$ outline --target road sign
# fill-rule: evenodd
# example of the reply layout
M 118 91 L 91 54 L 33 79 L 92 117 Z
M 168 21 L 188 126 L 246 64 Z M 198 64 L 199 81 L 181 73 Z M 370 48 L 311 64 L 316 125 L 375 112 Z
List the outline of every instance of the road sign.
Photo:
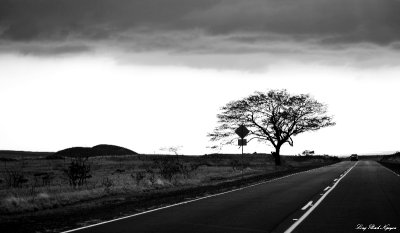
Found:
M 241 146 L 246 146 L 247 144 L 247 139 L 238 139 L 238 145 Z
M 236 134 L 243 139 L 245 137 L 248 135 L 249 131 L 244 125 L 240 125 L 235 131 Z

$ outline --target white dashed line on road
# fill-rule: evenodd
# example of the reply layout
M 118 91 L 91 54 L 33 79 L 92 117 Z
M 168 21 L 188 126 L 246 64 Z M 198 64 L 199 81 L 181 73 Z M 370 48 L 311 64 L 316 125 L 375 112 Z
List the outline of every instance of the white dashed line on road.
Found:
M 309 201 L 301 210 L 305 210 L 310 206 L 312 206 L 313 201 Z
M 284 233 L 290 233 L 308 217 L 311 213 L 327 196 L 339 183 L 358 163 L 359 162 L 357 162 L 349 169 L 338 179 L 335 179 L 335 181 L 338 180 L 337 181 L 326 193 L 322 195 L 320 199 L 305 212 L 298 220 L 287 229 Z
M 68 233 L 78 231 L 84 229 L 93 227 L 117 221 L 142 215 L 161 210 L 193 202 L 217 196 L 224 195 L 229 193 L 238 191 L 253 187 L 264 184 L 272 182 L 290 177 L 296 175 L 308 172 L 312 172 L 325 167 L 329 166 L 331 165 L 326 165 L 328 166 L 324 166 L 304 171 L 294 173 L 284 176 L 275 178 L 257 183 L 239 188 L 238 188 L 220 193 L 210 195 L 198 198 L 173 204 L 158 208 L 149 210 L 142 212 L 110 220 L 101 222 L 94 224 L 77 228 L 61 232 L 62 233 Z

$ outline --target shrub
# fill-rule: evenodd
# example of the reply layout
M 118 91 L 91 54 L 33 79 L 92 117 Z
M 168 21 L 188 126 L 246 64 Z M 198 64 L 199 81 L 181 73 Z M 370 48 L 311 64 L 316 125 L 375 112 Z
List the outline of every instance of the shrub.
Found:
M 181 164 L 177 161 L 175 161 L 167 159 L 164 159 L 160 161 L 157 161 L 157 166 L 158 166 L 160 170 L 160 174 L 162 177 L 171 181 L 173 176 L 177 174 L 179 174 L 183 172 L 183 165 Z
M 250 166 L 250 163 L 247 161 L 242 160 L 244 159 L 238 160 L 240 159 L 234 159 L 230 161 L 230 165 L 232 168 L 232 169 L 236 171 L 237 170 L 243 171 L 245 168 Z
M 108 192 L 109 192 L 111 188 L 114 184 L 114 183 L 109 177 L 105 177 L 104 179 L 103 177 L 102 183 L 101 183 L 104 188 L 105 186 L 105 191 Z
M 91 178 L 90 171 L 90 165 L 86 162 L 88 162 L 88 157 L 83 158 L 81 157 L 75 157 L 77 158 L 73 158 L 70 164 L 67 169 L 64 170 L 65 174 L 66 174 L 69 181 L 69 184 L 74 187 L 79 186 L 83 186 L 81 185 L 86 184 L 86 179 Z
M 17 187 L 21 187 L 24 183 L 28 182 L 28 179 L 25 178 L 23 171 L 14 169 L 12 170 L 6 170 L 5 173 L 5 182 L 7 187 L 12 187 L 16 188 Z
M 36 186 L 39 182 L 40 179 L 41 181 L 41 185 L 44 186 L 50 186 L 50 185 L 54 178 L 55 178 L 54 173 L 42 172 L 36 172 L 38 173 L 34 173 L 34 182 Z
M 233 170 L 238 170 L 240 166 L 240 164 L 239 160 L 235 159 L 233 159 L 232 161 L 231 159 L 230 166 L 231 166 Z
M 142 172 L 137 172 L 136 175 L 131 174 L 131 176 L 135 178 L 136 183 L 138 186 L 140 182 L 145 178 L 145 174 Z
M 150 178 L 149 176 L 149 180 L 153 185 L 155 182 L 156 178 L 154 170 L 148 167 L 147 169 L 146 167 L 146 173 L 149 174 Z

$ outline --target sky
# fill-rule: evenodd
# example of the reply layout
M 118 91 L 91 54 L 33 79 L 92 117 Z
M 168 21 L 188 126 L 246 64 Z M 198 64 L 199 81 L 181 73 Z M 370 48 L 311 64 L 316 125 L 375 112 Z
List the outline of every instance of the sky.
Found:
M 318 154 L 335 155 L 389 153 L 400 150 L 397 135 L 400 130 L 398 105 L 400 81 L 400 0 L 394 0 L 138 0 L 0 0 L 0 149 L 39 151 L 55 151 L 74 146 L 93 146 L 97 144 L 113 144 L 126 147 L 140 153 L 161 153 L 161 148 L 180 146 L 180 153 L 194 155 L 217 152 L 224 153 L 240 153 L 239 146 L 225 146 L 218 152 L 208 148 L 213 145 L 207 136 L 217 125 L 217 114 L 227 102 L 245 97 L 257 91 L 267 91 L 273 89 L 285 89 L 294 94 L 307 93 L 328 106 L 328 114 L 334 116 L 335 126 L 295 136 L 293 148 L 286 143 L 280 151 L 284 154 L 298 154 L 305 150 L 313 150 Z M 268 153 L 274 149 L 270 144 L 252 142 L 243 149 L 248 153 Z

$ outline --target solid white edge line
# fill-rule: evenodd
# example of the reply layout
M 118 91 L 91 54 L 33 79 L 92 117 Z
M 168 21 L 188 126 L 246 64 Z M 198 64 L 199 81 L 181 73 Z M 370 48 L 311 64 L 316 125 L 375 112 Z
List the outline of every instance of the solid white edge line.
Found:
M 310 206 L 312 206 L 313 201 L 309 201 L 305 206 L 301 208 L 301 210 L 305 210 L 306 209 Z
M 383 165 L 380 164 L 381 166 L 385 168 L 385 169 L 389 171 L 395 175 L 399 177 L 400 175 L 395 172 L 392 170 Z
M 328 165 L 300 172 L 295 173 L 285 176 L 265 181 L 247 186 L 220 193 L 210 195 L 198 198 L 191 200 L 173 204 L 166 206 L 142 212 L 135 214 L 122 217 L 102 222 L 90 225 L 77 228 L 65 231 L 60 232 L 62 233 L 67 233 L 76 231 L 96 226 L 105 224 L 116 221 L 141 215 L 168 208 L 185 204 L 197 201 L 204 199 L 221 195 L 241 190 L 260 185 L 271 182 L 289 177 L 295 175 L 316 170 L 333 165 L 334 164 L 329 164 L 331 165 Z
M 301 222 L 305 220 L 308 216 L 323 200 L 338 184 L 341 180 L 342 179 L 358 164 L 358 161 L 345 173 L 344 174 L 323 196 L 321 196 L 319 200 L 298 219 L 298 221 L 297 221 L 288 228 L 284 233 L 291 233 L 297 226 L 301 224 Z

